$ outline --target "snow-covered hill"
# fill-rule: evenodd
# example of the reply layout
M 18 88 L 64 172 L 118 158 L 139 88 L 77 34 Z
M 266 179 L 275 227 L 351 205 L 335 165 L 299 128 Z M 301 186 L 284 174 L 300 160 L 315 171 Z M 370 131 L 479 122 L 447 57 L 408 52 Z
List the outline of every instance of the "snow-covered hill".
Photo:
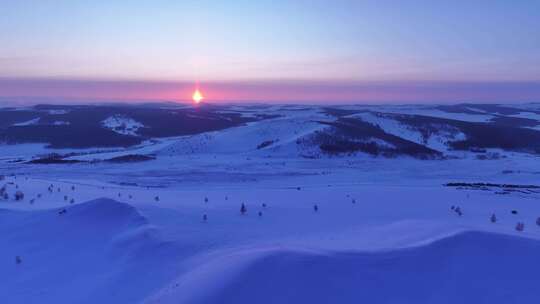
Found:
M 539 298 L 536 289 L 540 267 L 536 261 L 540 246 L 540 241 L 481 232 L 466 232 L 450 236 L 419 246 L 393 250 L 370 252 L 335 252 L 278 248 L 254 249 L 234 253 L 202 266 L 178 279 L 178 288 L 166 289 L 146 303 L 319 303 L 356 303 L 360 302 L 381 303 L 515 303 L 536 302 Z
M 461 141 L 466 139 L 466 135 L 459 129 L 453 126 L 441 124 L 433 126 L 432 132 L 422 132 L 419 129 L 396 120 L 392 115 L 374 112 L 366 112 L 352 116 L 354 117 L 370 123 L 379 127 L 385 132 L 416 143 L 447 154 L 452 153 L 449 142 L 456 141 Z
M 136 300 L 145 294 L 135 286 L 158 286 L 161 275 L 157 269 L 165 267 L 159 263 L 160 252 L 165 249 L 155 230 L 141 214 L 132 206 L 107 199 L 98 199 L 77 205 L 32 212 L 0 210 L 0 230 L 2 234 L 0 258 L 2 265 L 0 293 L 3 302 L 8 303 L 106 303 L 128 303 Z M 144 269 L 155 272 L 152 278 L 135 274 Z M 132 288 L 120 288 L 119 282 Z
M 250 123 L 245 125 L 224 130 L 195 135 L 179 139 L 177 142 L 158 152 L 158 154 L 169 155 L 200 154 L 244 154 L 249 156 L 300 157 L 306 152 L 299 142 L 314 133 L 327 127 L 317 122 L 328 118 L 316 109 L 297 112 L 280 112 L 278 117 Z
M 101 107 L 41 108 L 0 111 L 0 129 L 9 144 L 0 147 L 0 303 L 66 303 L 206 303 L 536 303 L 540 298 L 535 288 L 540 270 L 536 262 L 540 249 L 540 145 L 536 123 L 537 108 L 493 105 L 421 106 L 239 106 L 101 108 Z M 101 122 L 109 117 L 134 120 L 143 125 L 128 136 L 105 128 Z M 87 144 L 107 142 L 115 145 L 94 147 Z M 54 121 L 65 121 L 71 124 L 53 125 Z M 116 146 L 116 140 L 132 145 Z M 37 118 L 36 124 L 23 124 Z M 85 129 L 90 139 L 81 136 Z M 34 141 L 35 137 L 52 143 Z
M 509 152 L 540 154 L 540 111 L 530 106 L 480 105 L 465 104 L 438 106 L 335 106 L 331 107 L 311 106 L 285 106 L 245 105 L 194 108 L 184 107 L 151 107 L 49 106 L 43 105 L 28 109 L 11 109 L 0 111 L 0 116 L 6 116 L 5 122 L 0 122 L 0 141 L 10 144 L 31 143 L 49 144 L 40 154 L 55 153 L 77 160 L 106 159 L 103 150 L 129 148 L 125 154 L 152 154 L 165 156 L 233 154 L 241 154 L 245 157 L 311 158 L 381 156 L 393 158 L 403 156 L 419 158 L 475 157 L 492 158 L 495 152 L 499 155 Z M 79 153 L 62 152 L 58 149 L 79 149 Z

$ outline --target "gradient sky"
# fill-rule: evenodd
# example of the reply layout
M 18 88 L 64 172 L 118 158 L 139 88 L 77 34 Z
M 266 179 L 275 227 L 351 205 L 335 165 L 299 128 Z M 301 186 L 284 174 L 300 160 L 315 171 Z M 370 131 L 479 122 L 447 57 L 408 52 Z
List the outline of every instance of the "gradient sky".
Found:
M 422 0 L 304 0 L 212 1 L 118 0 L 114 1 L 0 0 L 0 96 L 52 96 L 76 98 L 153 99 L 188 100 L 195 83 L 199 82 L 209 101 L 384 102 L 517 102 L 540 101 L 540 0 L 464 0 L 444 1 Z

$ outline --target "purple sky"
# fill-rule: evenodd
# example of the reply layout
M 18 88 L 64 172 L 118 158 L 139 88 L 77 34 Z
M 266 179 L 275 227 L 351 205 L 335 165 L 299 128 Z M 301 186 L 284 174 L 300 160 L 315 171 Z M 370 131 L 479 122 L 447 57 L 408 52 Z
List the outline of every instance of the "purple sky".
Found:
M 287 81 L 283 82 L 273 81 L 243 82 L 239 81 L 225 82 L 210 81 L 199 85 L 209 102 L 276 102 L 299 103 L 443 103 L 470 102 L 489 103 L 536 102 L 540 100 L 540 82 L 423 82 L 417 81 L 401 82 L 391 81 L 387 82 L 307 81 Z M 157 100 L 190 101 L 195 85 L 189 82 L 141 81 L 56 80 L 45 79 L 0 79 L 0 90 L 5 96 L 22 97 L 47 97 L 53 101 L 55 96 L 62 100 L 99 100 L 140 101 Z
M 327 103 L 378 102 L 540 102 L 540 1 L 474 0 L 439 1 L 417 0 L 396 1 L 386 0 L 339 0 L 335 1 L 311 0 L 210 1 L 132 0 L 107 1 L 20 0 L 3 2 L 0 25 L 0 97 L 10 96 L 137 100 L 188 100 L 198 81 L 208 102 L 266 101 Z

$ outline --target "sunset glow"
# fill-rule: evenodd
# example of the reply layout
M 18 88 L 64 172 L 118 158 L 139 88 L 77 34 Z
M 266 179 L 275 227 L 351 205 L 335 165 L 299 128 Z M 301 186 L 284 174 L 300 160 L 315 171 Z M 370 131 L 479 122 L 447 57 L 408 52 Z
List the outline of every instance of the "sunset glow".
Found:
M 193 101 L 197 104 L 201 102 L 204 98 L 200 91 L 198 90 L 200 89 L 196 89 L 192 96 Z
M 333 103 L 383 103 L 538 102 L 540 98 L 540 40 L 536 38 L 540 28 L 540 0 L 508 1 L 431 1 L 427 0 L 397 1 L 386 0 L 292 1 L 279 0 L 257 1 L 134 1 L 126 0 L 62 1 L 25 0 L 21 1 L 3 1 L 0 23 L 0 45 L 4 46 L 0 52 L 0 98 L 23 97 L 39 97 L 71 99 L 122 100 L 129 102 L 171 100 L 190 103 L 213 102 Z M 48 2 L 62 2 L 54 6 Z

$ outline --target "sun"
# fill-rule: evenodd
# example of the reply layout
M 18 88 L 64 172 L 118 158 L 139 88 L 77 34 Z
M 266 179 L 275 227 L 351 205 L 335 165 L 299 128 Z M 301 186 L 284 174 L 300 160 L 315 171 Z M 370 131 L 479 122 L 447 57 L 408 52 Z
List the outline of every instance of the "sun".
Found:
M 200 89 L 196 89 L 192 96 L 193 101 L 197 104 L 201 102 L 204 98 L 200 91 L 198 90 Z

